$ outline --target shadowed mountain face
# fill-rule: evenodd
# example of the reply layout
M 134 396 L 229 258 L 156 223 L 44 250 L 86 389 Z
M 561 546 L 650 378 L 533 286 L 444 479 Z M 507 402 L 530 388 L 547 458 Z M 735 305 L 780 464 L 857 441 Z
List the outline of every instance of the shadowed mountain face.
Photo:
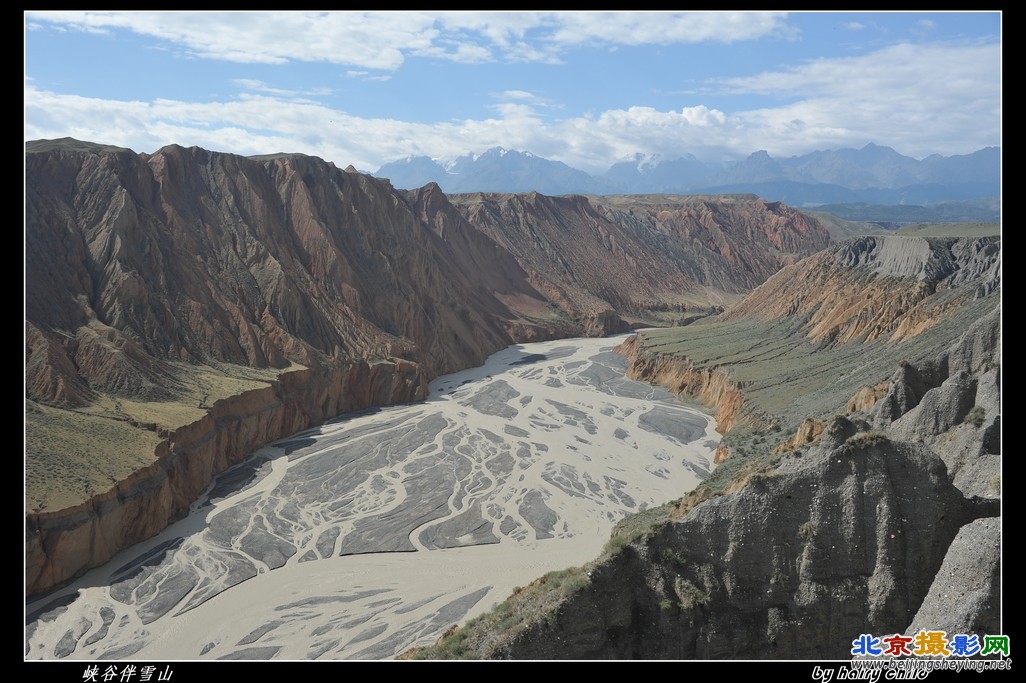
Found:
M 289 360 L 301 363 L 397 356 L 417 361 L 432 375 L 481 362 L 488 353 L 511 342 L 507 327 L 514 321 L 542 336 L 554 334 L 560 322 L 536 329 L 495 298 L 497 293 L 546 307 L 513 260 L 478 234 L 449 243 L 419 220 L 409 204 L 386 184 L 308 157 L 288 156 L 262 161 L 172 146 L 147 157 L 125 151 L 94 154 L 60 151 L 27 154 L 26 305 L 31 338 L 48 347 L 47 371 L 55 377 L 46 387 L 33 382 L 31 397 L 50 402 L 80 404 L 89 388 L 134 393 L 130 374 L 145 376 L 152 391 L 159 393 L 160 360 L 215 361 L 258 367 L 283 367 Z M 464 242 L 489 251 L 487 259 L 464 259 Z

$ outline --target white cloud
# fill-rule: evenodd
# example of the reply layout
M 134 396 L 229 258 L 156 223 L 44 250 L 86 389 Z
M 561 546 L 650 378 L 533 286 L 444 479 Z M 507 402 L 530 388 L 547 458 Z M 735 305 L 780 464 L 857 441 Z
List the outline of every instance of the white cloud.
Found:
M 489 108 L 499 113 L 504 119 L 509 120 L 529 118 L 536 118 L 535 110 L 530 106 L 526 104 L 505 102 L 492 105 L 489 105 Z
M 496 97 L 508 99 L 514 99 L 535 100 L 536 96 L 532 93 L 521 90 L 507 90 L 495 95 Z
M 847 30 L 858 31 L 865 29 L 866 25 L 862 23 L 853 21 L 851 22 L 847 22 L 844 26 Z
M 498 48 L 507 48 L 524 39 L 528 31 L 541 27 L 552 22 L 551 13 L 535 12 L 475 12 L 442 12 L 437 15 L 438 21 L 451 33 L 476 33 L 486 38 L 490 43 Z
M 459 63 L 476 63 L 492 61 L 493 57 L 492 52 L 486 47 L 464 43 L 456 43 L 452 41 L 445 41 L 441 44 L 428 46 L 411 51 L 415 56 L 438 58 L 444 59 Z
M 85 140 L 125 146 L 140 152 L 151 152 L 164 145 L 174 143 L 248 155 L 290 150 L 317 155 L 343 166 L 350 164 L 372 171 L 386 161 L 411 155 L 447 157 L 496 146 L 527 150 L 590 170 L 604 170 L 617 158 L 636 151 L 675 153 L 710 151 L 724 152 L 713 129 L 730 130 L 738 124 L 720 112 L 697 106 L 677 112 L 661 112 L 645 107 L 608 111 L 595 118 L 578 117 L 549 123 L 539 119 L 529 104 L 513 102 L 497 103 L 494 118 L 422 124 L 383 118 L 364 119 L 318 104 L 253 93 L 236 100 L 217 103 L 195 103 L 167 100 L 122 102 L 56 94 L 26 85 L 26 139 L 70 136 Z
M 629 45 L 716 42 L 728 43 L 758 38 L 784 31 L 787 14 L 782 12 L 576 12 L 559 14 L 559 27 L 551 33 L 550 41 L 562 45 L 576 45 L 597 41 L 617 45 Z
M 431 15 L 413 12 L 121 12 L 34 12 L 29 14 L 32 20 L 88 30 L 124 29 L 175 43 L 185 48 L 189 53 L 203 58 L 252 63 L 283 63 L 289 61 L 325 62 L 377 69 L 396 69 L 402 64 L 405 52 L 430 48 L 438 34 Z
M 511 61 L 559 62 L 559 54 L 565 49 L 587 43 L 627 45 L 741 41 L 787 31 L 786 14 L 766 12 L 440 12 L 90 12 L 50 11 L 26 13 L 30 25 L 109 33 L 119 28 L 173 43 L 195 57 L 237 62 L 278 64 L 290 61 L 324 62 L 368 69 L 395 70 L 410 56 L 437 58 L 466 63 L 493 61 L 500 58 Z
M 553 109 L 562 109 L 563 105 L 551 99 L 529 91 L 514 89 L 489 94 L 494 99 L 521 105 L 529 105 L 533 108 L 538 107 Z M 492 109 L 499 110 L 499 105 L 491 105 Z
M 788 70 L 762 73 L 754 76 L 725 79 L 721 82 L 724 92 L 739 94 L 751 93 L 782 96 L 815 95 L 856 99 L 887 100 L 894 97 L 933 101 L 939 96 L 947 99 L 992 97 L 999 91 L 1000 75 L 996 68 L 1000 63 L 1000 46 L 992 43 L 954 44 L 916 44 L 902 43 L 862 56 L 831 59 L 818 59 Z M 963 80 L 975 81 L 975 91 L 962 90 Z
M 733 92 L 799 97 L 798 101 L 778 107 L 755 110 L 737 114 L 753 132 L 771 139 L 781 139 L 792 120 L 804 121 L 806 139 L 819 148 L 874 142 L 890 145 L 913 157 L 934 153 L 964 153 L 993 143 L 1001 124 L 1000 99 L 1000 47 L 992 44 L 934 45 L 899 44 L 862 57 L 814 61 L 790 71 L 764 73 L 750 78 L 731 79 L 727 82 Z
M 323 96 L 330 95 L 332 92 L 330 88 L 322 87 L 300 90 L 274 87 L 269 85 L 262 81 L 255 79 L 249 79 L 240 78 L 232 80 L 235 84 L 243 88 L 269 94 L 288 97 Z
M 934 21 L 926 19 L 921 19 L 916 22 L 910 32 L 919 39 L 925 39 L 933 32 L 936 27 L 936 25 Z
M 391 79 L 391 73 L 379 73 L 373 76 L 370 71 L 360 70 L 347 70 L 344 76 L 367 82 L 372 81 L 386 81 Z
M 525 150 L 590 171 L 602 171 L 618 160 L 639 152 L 671 158 L 690 153 L 704 159 L 737 159 L 761 148 L 778 157 L 876 142 L 912 156 L 964 154 L 1001 141 L 1000 45 L 988 44 L 899 44 L 861 57 L 815 60 L 794 68 L 721 81 L 719 88 L 734 93 L 780 97 L 780 104 L 729 112 L 703 104 L 700 98 L 689 95 L 687 105 L 670 111 L 638 105 L 565 118 L 539 115 L 537 108 L 553 106 L 537 93 L 522 88 L 491 92 L 494 103 L 487 118 L 418 123 L 391 118 L 361 118 L 321 103 L 295 99 L 299 93 L 252 79 L 236 81 L 247 90 L 234 99 L 219 102 L 117 101 L 58 94 L 25 83 L 25 139 L 71 137 L 149 152 L 172 142 L 249 155 L 292 150 L 373 171 L 385 162 L 410 155 L 450 157 L 495 146 Z

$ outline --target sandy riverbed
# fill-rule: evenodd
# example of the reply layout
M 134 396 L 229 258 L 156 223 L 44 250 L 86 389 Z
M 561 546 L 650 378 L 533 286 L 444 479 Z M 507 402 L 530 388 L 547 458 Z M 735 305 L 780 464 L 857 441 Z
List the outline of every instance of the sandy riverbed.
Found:
M 26 658 L 35 659 L 193 660 L 198 659 L 386 659 L 413 646 L 432 643 L 444 630 L 483 611 L 547 571 L 582 564 L 598 555 L 614 523 L 626 514 L 682 496 L 707 474 L 718 438 L 711 417 L 679 404 L 669 392 L 623 378 L 624 360 L 610 351 L 622 338 L 566 340 L 510 347 L 492 356 L 484 366 L 435 380 L 428 401 L 350 416 L 272 444 L 220 478 L 188 517 L 149 541 L 127 551 L 73 585 L 27 607 Z

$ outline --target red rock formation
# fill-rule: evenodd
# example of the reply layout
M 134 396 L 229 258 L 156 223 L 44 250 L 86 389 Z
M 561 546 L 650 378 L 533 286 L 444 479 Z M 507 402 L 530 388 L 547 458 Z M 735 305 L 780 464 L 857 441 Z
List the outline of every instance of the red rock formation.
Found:
M 846 408 L 847 413 L 866 411 L 878 401 L 886 396 L 890 387 L 890 381 L 884 381 L 872 386 L 866 385 L 855 394 L 848 402 Z
M 794 316 L 807 318 L 804 335 L 824 346 L 866 342 L 881 338 L 894 344 L 915 337 L 945 320 L 972 300 L 997 290 L 1000 282 L 1000 238 L 925 238 L 897 236 L 869 236 L 848 240 L 784 268 L 724 312 L 717 320 L 752 318 L 770 320 Z M 685 357 L 654 353 L 646 349 L 637 336 L 616 349 L 631 360 L 628 373 L 633 378 L 658 383 L 677 393 L 686 393 L 716 410 L 719 430 L 725 434 L 743 418 L 756 427 L 768 427 L 759 417 L 744 409 L 743 387 L 731 380 L 730 367 L 700 367 Z M 861 389 L 847 404 L 847 412 L 864 411 L 886 395 L 891 384 L 887 381 Z M 823 428 L 816 420 L 805 420 L 794 439 L 781 445 L 781 452 L 815 441 Z M 728 448 L 717 451 L 718 462 L 727 457 Z
M 895 343 L 916 336 L 932 327 L 977 295 L 995 289 L 1000 281 L 999 239 L 995 238 L 928 240 L 923 238 L 889 236 L 858 238 L 821 252 L 798 264 L 783 269 L 723 314 L 723 320 L 751 316 L 765 320 L 796 315 L 809 315 L 807 336 L 814 341 L 826 344 L 839 344 L 859 340 L 868 342 L 881 337 Z M 966 279 L 979 280 L 979 287 L 958 287 Z
M 712 198 L 663 196 L 596 197 L 548 197 L 537 193 L 511 194 L 474 193 L 450 198 L 469 222 L 512 253 L 529 274 L 532 285 L 574 317 L 593 316 L 606 310 L 640 314 L 670 304 L 685 307 L 696 302 L 717 303 L 757 286 L 782 267 L 827 246 L 830 237 L 817 221 L 788 207 L 749 196 Z
M 262 367 L 283 367 L 287 360 L 308 364 L 323 358 L 408 357 L 435 374 L 481 362 L 488 354 L 512 341 L 504 328 L 520 318 L 494 296 L 493 290 L 544 300 L 526 284 L 515 262 L 493 244 L 489 258 L 456 260 L 454 248 L 419 221 L 403 197 L 383 181 L 351 173 L 312 157 L 286 156 L 260 161 L 171 145 L 148 157 L 127 152 L 56 152 L 27 154 L 26 301 L 29 319 L 38 329 L 74 332 L 95 319 L 114 348 L 131 356 L 130 342 L 153 358 L 195 361 L 213 360 Z M 87 362 L 78 369 L 90 386 L 100 380 Z M 121 361 L 138 369 L 140 358 Z
M 798 448 L 812 444 L 820 440 L 826 425 L 819 419 L 806 418 L 798 427 L 794 436 L 779 445 L 772 451 L 777 454 L 792 451 Z
M 722 442 L 717 447 L 714 453 L 713 462 L 715 464 L 719 464 L 725 461 L 730 455 L 730 450 L 728 446 Z
M 216 362 L 275 368 L 296 362 L 312 369 L 285 375 L 273 389 L 249 392 L 215 405 L 208 417 L 170 433 L 155 464 L 74 508 L 31 515 L 27 521 L 28 591 L 42 591 L 156 532 L 181 513 L 218 472 L 261 445 L 351 409 L 423 398 L 427 378 L 472 365 L 513 341 L 584 333 L 583 326 L 557 318 L 540 322 L 512 311 L 498 295 L 547 310 L 547 301 L 530 287 L 516 262 L 490 240 L 463 223 L 463 239 L 437 233 L 419 220 L 406 198 L 383 181 L 342 171 L 320 160 L 296 155 L 257 160 L 172 146 L 150 156 L 87 146 L 26 154 L 26 392 L 29 399 L 61 408 L 83 407 L 102 395 L 148 400 L 173 400 L 175 383 L 167 361 Z
M 753 424 L 762 424 L 755 416 L 745 416 L 741 413 L 744 406 L 743 386 L 732 379 L 728 371 L 715 368 L 697 368 L 686 358 L 662 354 L 655 354 L 645 350 L 636 334 L 613 350 L 629 360 L 627 376 L 633 379 L 658 384 L 677 394 L 687 394 L 715 411 L 718 432 L 725 435 L 741 420 L 745 419 Z

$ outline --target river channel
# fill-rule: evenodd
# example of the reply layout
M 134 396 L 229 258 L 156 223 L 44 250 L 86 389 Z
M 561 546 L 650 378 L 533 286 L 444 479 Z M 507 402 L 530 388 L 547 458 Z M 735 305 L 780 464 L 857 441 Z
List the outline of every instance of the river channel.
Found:
M 26 659 L 151 660 L 244 659 L 248 660 L 389 659 L 411 647 L 433 643 L 446 629 L 483 612 L 546 572 L 585 563 L 599 554 L 614 524 L 628 514 L 680 497 L 709 474 L 718 437 L 713 419 L 660 388 L 625 379 L 626 359 L 611 352 L 625 337 L 576 339 L 512 346 L 491 356 L 484 366 L 435 379 L 425 402 L 354 413 L 271 444 L 216 479 L 187 517 L 68 586 L 27 606 Z

